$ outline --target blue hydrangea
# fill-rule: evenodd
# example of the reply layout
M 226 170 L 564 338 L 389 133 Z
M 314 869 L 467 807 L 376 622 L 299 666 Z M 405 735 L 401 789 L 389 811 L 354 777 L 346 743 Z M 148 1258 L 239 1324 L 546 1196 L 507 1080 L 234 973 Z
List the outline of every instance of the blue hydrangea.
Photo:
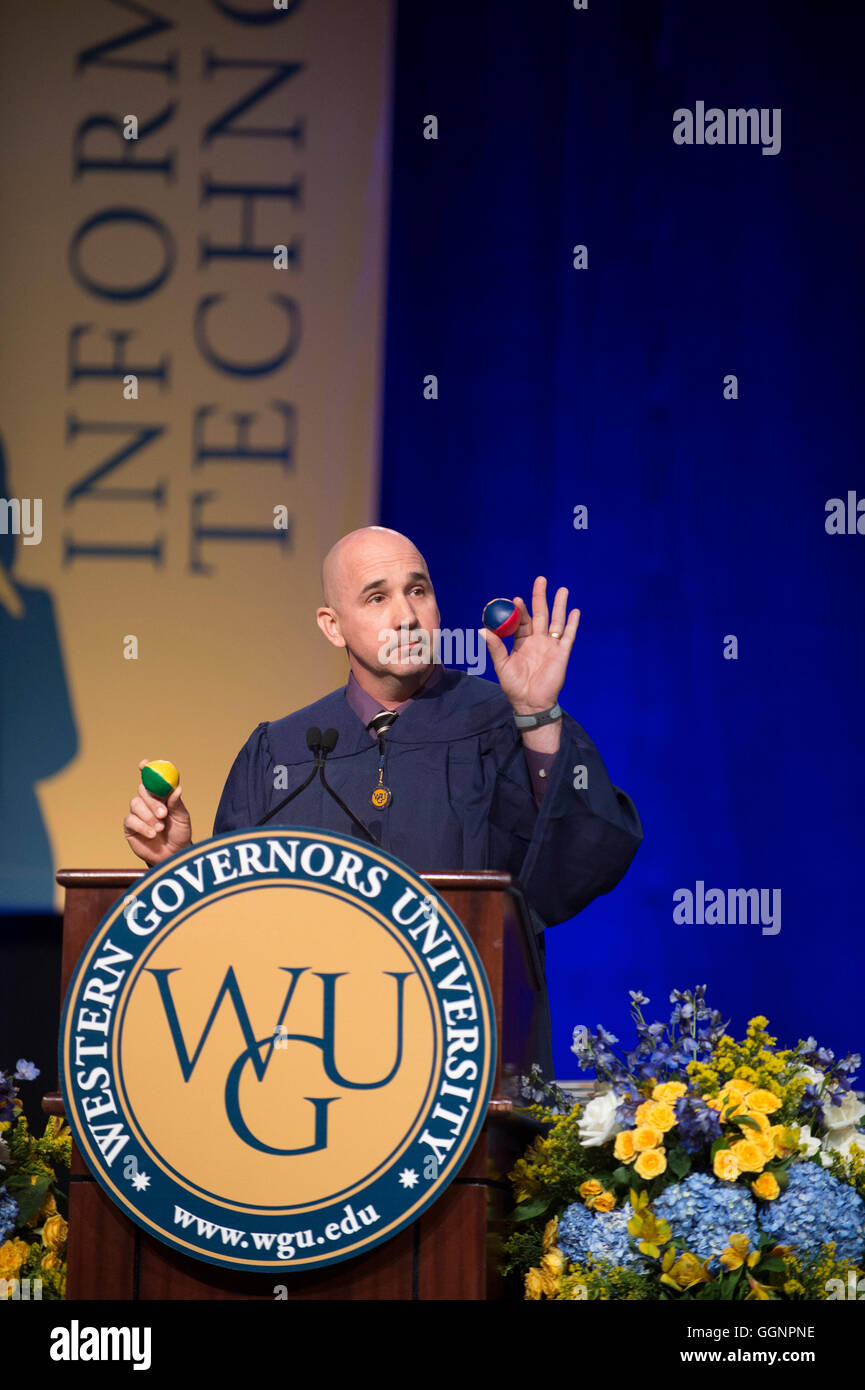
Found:
M 4 1186 L 0 1191 L 0 1243 L 4 1242 L 14 1230 L 18 1215 L 18 1204 L 13 1198 L 9 1196 Z
M 559 1219 L 558 1234 L 558 1245 L 571 1262 L 582 1263 L 588 1254 L 620 1266 L 635 1268 L 645 1266 L 645 1262 L 631 1247 L 627 1225 L 632 1213 L 629 1209 L 621 1208 L 609 1213 L 596 1213 L 579 1202 L 568 1207 Z
M 703 1260 L 718 1255 L 729 1246 L 730 1236 L 735 1233 L 747 1235 L 752 1248 L 756 1247 L 759 1236 L 755 1204 L 747 1190 L 724 1182 L 704 1173 L 689 1174 L 681 1183 L 670 1185 L 652 1204 L 653 1213 L 670 1224 L 672 1243 L 680 1250 L 686 1250 Z
M 790 1165 L 789 1184 L 776 1199 L 763 1205 L 760 1215 L 761 1226 L 781 1244 L 816 1249 L 822 1244 L 835 1240 L 837 1257 L 861 1264 L 865 1250 L 865 1203 L 851 1186 L 840 1181 L 817 1162 L 802 1161 Z

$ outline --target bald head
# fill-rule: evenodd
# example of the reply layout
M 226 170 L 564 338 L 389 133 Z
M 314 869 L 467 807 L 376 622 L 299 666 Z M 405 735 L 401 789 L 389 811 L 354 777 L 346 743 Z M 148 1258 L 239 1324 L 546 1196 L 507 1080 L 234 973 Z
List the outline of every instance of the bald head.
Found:
M 345 606 L 347 600 L 356 596 L 368 585 L 380 578 L 379 571 L 401 563 L 406 571 L 427 576 L 426 563 L 415 545 L 407 537 L 392 529 L 379 526 L 367 526 L 350 532 L 335 543 L 325 557 L 322 567 L 322 588 L 324 604 L 338 612 Z
M 322 569 L 323 604 L 315 614 L 319 628 L 332 645 L 347 650 L 351 672 L 365 690 L 385 704 L 406 699 L 417 690 L 432 670 L 433 633 L 440 627 L 440 617 L 425 560 L 413 542 L 399 532 L 379 526 L 367 526 L 342 537 L 326 555 Z

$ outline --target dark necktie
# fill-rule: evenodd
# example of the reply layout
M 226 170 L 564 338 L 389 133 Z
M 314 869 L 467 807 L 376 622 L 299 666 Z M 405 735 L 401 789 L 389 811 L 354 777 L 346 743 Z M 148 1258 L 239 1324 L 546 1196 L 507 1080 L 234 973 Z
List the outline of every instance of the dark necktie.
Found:
M 397 712 L 392 711 L 382 710 L 370 721 L 367 727 L 373 731 L 377 737 L 381 737 L 392 725 L 399 716 Z

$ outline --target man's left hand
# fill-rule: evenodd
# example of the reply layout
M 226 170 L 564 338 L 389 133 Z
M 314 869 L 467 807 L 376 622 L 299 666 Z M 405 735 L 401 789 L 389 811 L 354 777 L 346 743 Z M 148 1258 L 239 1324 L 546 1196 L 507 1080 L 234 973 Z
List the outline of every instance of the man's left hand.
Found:
M 516 596 L 514 600 L 522 615 L 510 655 L 503 640 L 488 629 L 482 629 L 499 682 L 515 714 L 534 714 L 550 709 L 556 702 L 564 683 L 567 664 L 580 620 L 580 610 L 574 608 L 566 618 L 568 588 L 559 588 L 556 593 L 551 617 L 548 610 L 545 577 L 539 576 L 533 585 L 531 617 L 522 598 Z

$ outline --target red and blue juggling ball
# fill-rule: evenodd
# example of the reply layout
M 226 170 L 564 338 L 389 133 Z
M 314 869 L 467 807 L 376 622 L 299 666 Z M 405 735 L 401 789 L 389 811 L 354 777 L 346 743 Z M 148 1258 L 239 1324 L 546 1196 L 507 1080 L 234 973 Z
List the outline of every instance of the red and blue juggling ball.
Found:
M 513 602 L 504 598 L 497 598 L 487 603 L 483 611 L 483 625 L 501 638 L 507 637 L 513 634 L 519 626 L 521 616 L 521 612 Z

